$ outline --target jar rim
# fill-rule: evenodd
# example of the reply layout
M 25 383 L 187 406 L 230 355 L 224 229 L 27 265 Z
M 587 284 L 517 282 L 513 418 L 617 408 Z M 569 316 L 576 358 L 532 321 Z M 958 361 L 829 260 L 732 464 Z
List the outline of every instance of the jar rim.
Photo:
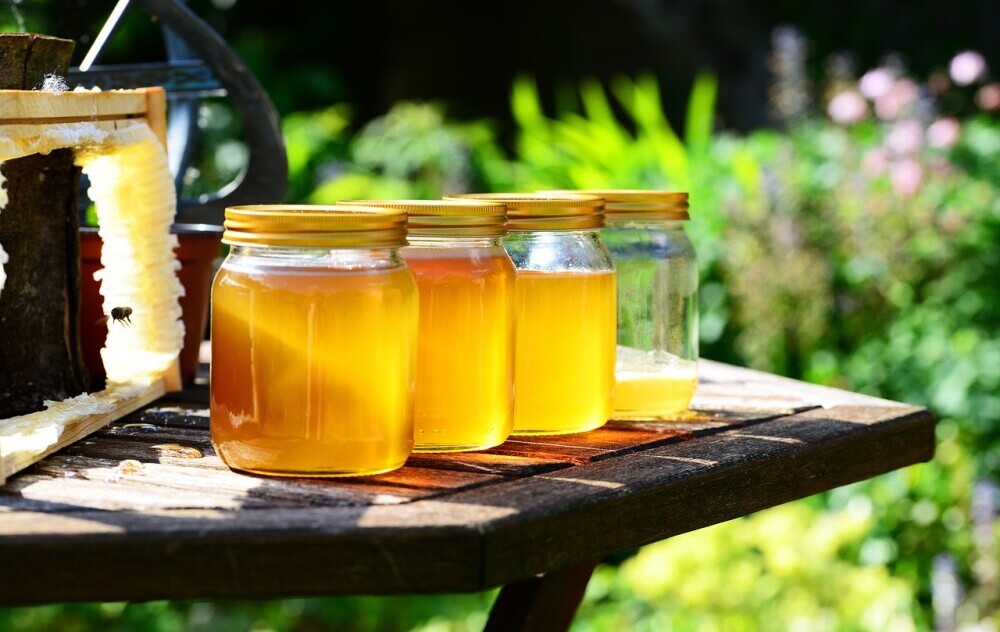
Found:
M 560 190 L 544 191 L 540 193 L 553 195 L 576 194 L 586 194 L 599 196 L 605 199 L 605 213 L 608 220 L 635 219 L 690 220 L 688 199 L 690 195 L 686 191 L 672 190 L 615 189 L 586 189 L 584 190 Z
M 471 237 L 480 236 L 487 237 L 494 236 L 503 237 L 507 232 L 507 206 L 501 202 L 486 200 L 466 200 L 352 200 L 339 202 L 339 204 L 349 206 L 365 206 L 395 209 L 406 213 L 408 218 L 408 231 L 409 235 Z
M 464 199 L 500 201 L 507 206 L 508 231 L 561 230 L 576 230 L 602 227 L 604 223 L 604 200 L 598 196 L 581 194 L 553 195 L 534 193 L 476 193 L 447 196 L 446 200 L 460 200 Z
M 232 245 L 258 245 L 345 248 L 400 246 L 405 244 L 406 228 L 406 214 L 394 209 L 340 205 L 245 205 L 228 207 L 225 214 L 223 242 Z

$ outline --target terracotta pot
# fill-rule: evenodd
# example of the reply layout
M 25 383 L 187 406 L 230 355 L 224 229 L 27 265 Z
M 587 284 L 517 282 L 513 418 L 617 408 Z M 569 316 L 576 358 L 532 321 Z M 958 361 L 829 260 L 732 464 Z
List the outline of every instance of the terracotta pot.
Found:
M 199 347 L 205 331 L 215 264 L 221 253 L 222 227 L 202 224 L 175 224 L 170 231 L 179 238 L 179 246 L 175 251 L 181 264 L 178 276 L 186 293 L 180 300 L 185 328 L 184 344 L 180 356 L 181 379 L 186 384 L 192 382 L 197 373 Z M 100 258 L 102 242 L 95 227 L 80 227 L 81 276 L 81 311 L 84 361 L 88 370 L 92 389 L 101 387 L 106 377 L 100 353 L 106 341 L 107 326 L 104 321 L 103 298 L 99 293 L 100 285 L 92 276 L 101 266 Z

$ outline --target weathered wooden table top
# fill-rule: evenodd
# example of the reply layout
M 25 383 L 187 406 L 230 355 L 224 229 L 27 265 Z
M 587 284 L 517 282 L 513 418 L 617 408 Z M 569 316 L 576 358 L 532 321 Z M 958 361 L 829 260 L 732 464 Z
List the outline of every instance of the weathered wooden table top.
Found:
M 42 461 L 0 486 L 0 602 L 21 604 L 78 600 L 129 600 L 363 593 L 377 594 L 481 590 L 594 559 L 929 459 L 934 451 L 933 417 L 926 410 L 705 361 L 691 419 L 669 423 L 643 424 L 613 423 L 587 434 L 515 439 L 484 453 L 415 456 L 399 471 L 368 478 L 322 480 L 265 478 L 228 471 L 212 449 L 207 428 L 207 389 L 200 387 L 174 395 Z

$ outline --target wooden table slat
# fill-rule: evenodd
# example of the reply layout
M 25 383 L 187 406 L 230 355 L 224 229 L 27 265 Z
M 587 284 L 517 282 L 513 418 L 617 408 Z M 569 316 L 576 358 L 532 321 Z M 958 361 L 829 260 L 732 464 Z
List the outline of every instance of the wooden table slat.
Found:
M 487 494 L 477 490 L 452 496 L 451 501 L 513 510 L 511 514 L 487 526 L 485 585 L 496 585 L 522 577 L 662 539 L 880 474 L 913 463 L 928 460 L 933 455 L 934 423 L 923 408 L 883 409 L 880 417 L 870 409 L 836 407 L 807 412 L 754 426 L 751 431 L 736 428 L 702 439 L 655 448 L 620 459 L 599 461 L 566 471 L 542 474 L 515 485 L 508 483 L 492 487 Z M 557 513 L 546 510 L 554 505 L 563 509 Z
M 588 434 L 514 439 L 486 453 L 414 455 L 402 470 L 373 477 L 344 479 L 271 479 L 228 471 L 212 450 L 205 422 L 205 388 L 196 388 L 171 397 L 39 463 L 0 489 L 0 603 L 39 603 L 72 600 L 256 597 L 345 593 L 397 593 L 477 590 L 597 559 L 603 555 L 715 523 L 930 458 L 934 448 L 933 419 L 928 411 L 713 363 L 705 363 L 696 403 L 707 410 L 682 422 L 617 423 Z

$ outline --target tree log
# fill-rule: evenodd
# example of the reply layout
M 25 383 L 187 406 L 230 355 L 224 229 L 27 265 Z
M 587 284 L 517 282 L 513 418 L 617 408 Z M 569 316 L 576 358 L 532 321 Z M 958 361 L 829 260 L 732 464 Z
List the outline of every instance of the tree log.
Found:
M 76 196 L 80 171 L 73 163 L 73 150 L 61 149 L 44 156 L 36 154 L 2 164 L 9 202 L 0 213 L 0 242 L 9 255 L 6 285 L 0 293 L 0 419 L 42 410 L 44 399 L 59 400 L 85 392 L 88 378 L 82 360 L 80 333 L 80 262 Z M 0 89 L 39 89 L 47 74 L 66 75 L 74 46 L 73 41 L 29 34 L 0 34 Z

